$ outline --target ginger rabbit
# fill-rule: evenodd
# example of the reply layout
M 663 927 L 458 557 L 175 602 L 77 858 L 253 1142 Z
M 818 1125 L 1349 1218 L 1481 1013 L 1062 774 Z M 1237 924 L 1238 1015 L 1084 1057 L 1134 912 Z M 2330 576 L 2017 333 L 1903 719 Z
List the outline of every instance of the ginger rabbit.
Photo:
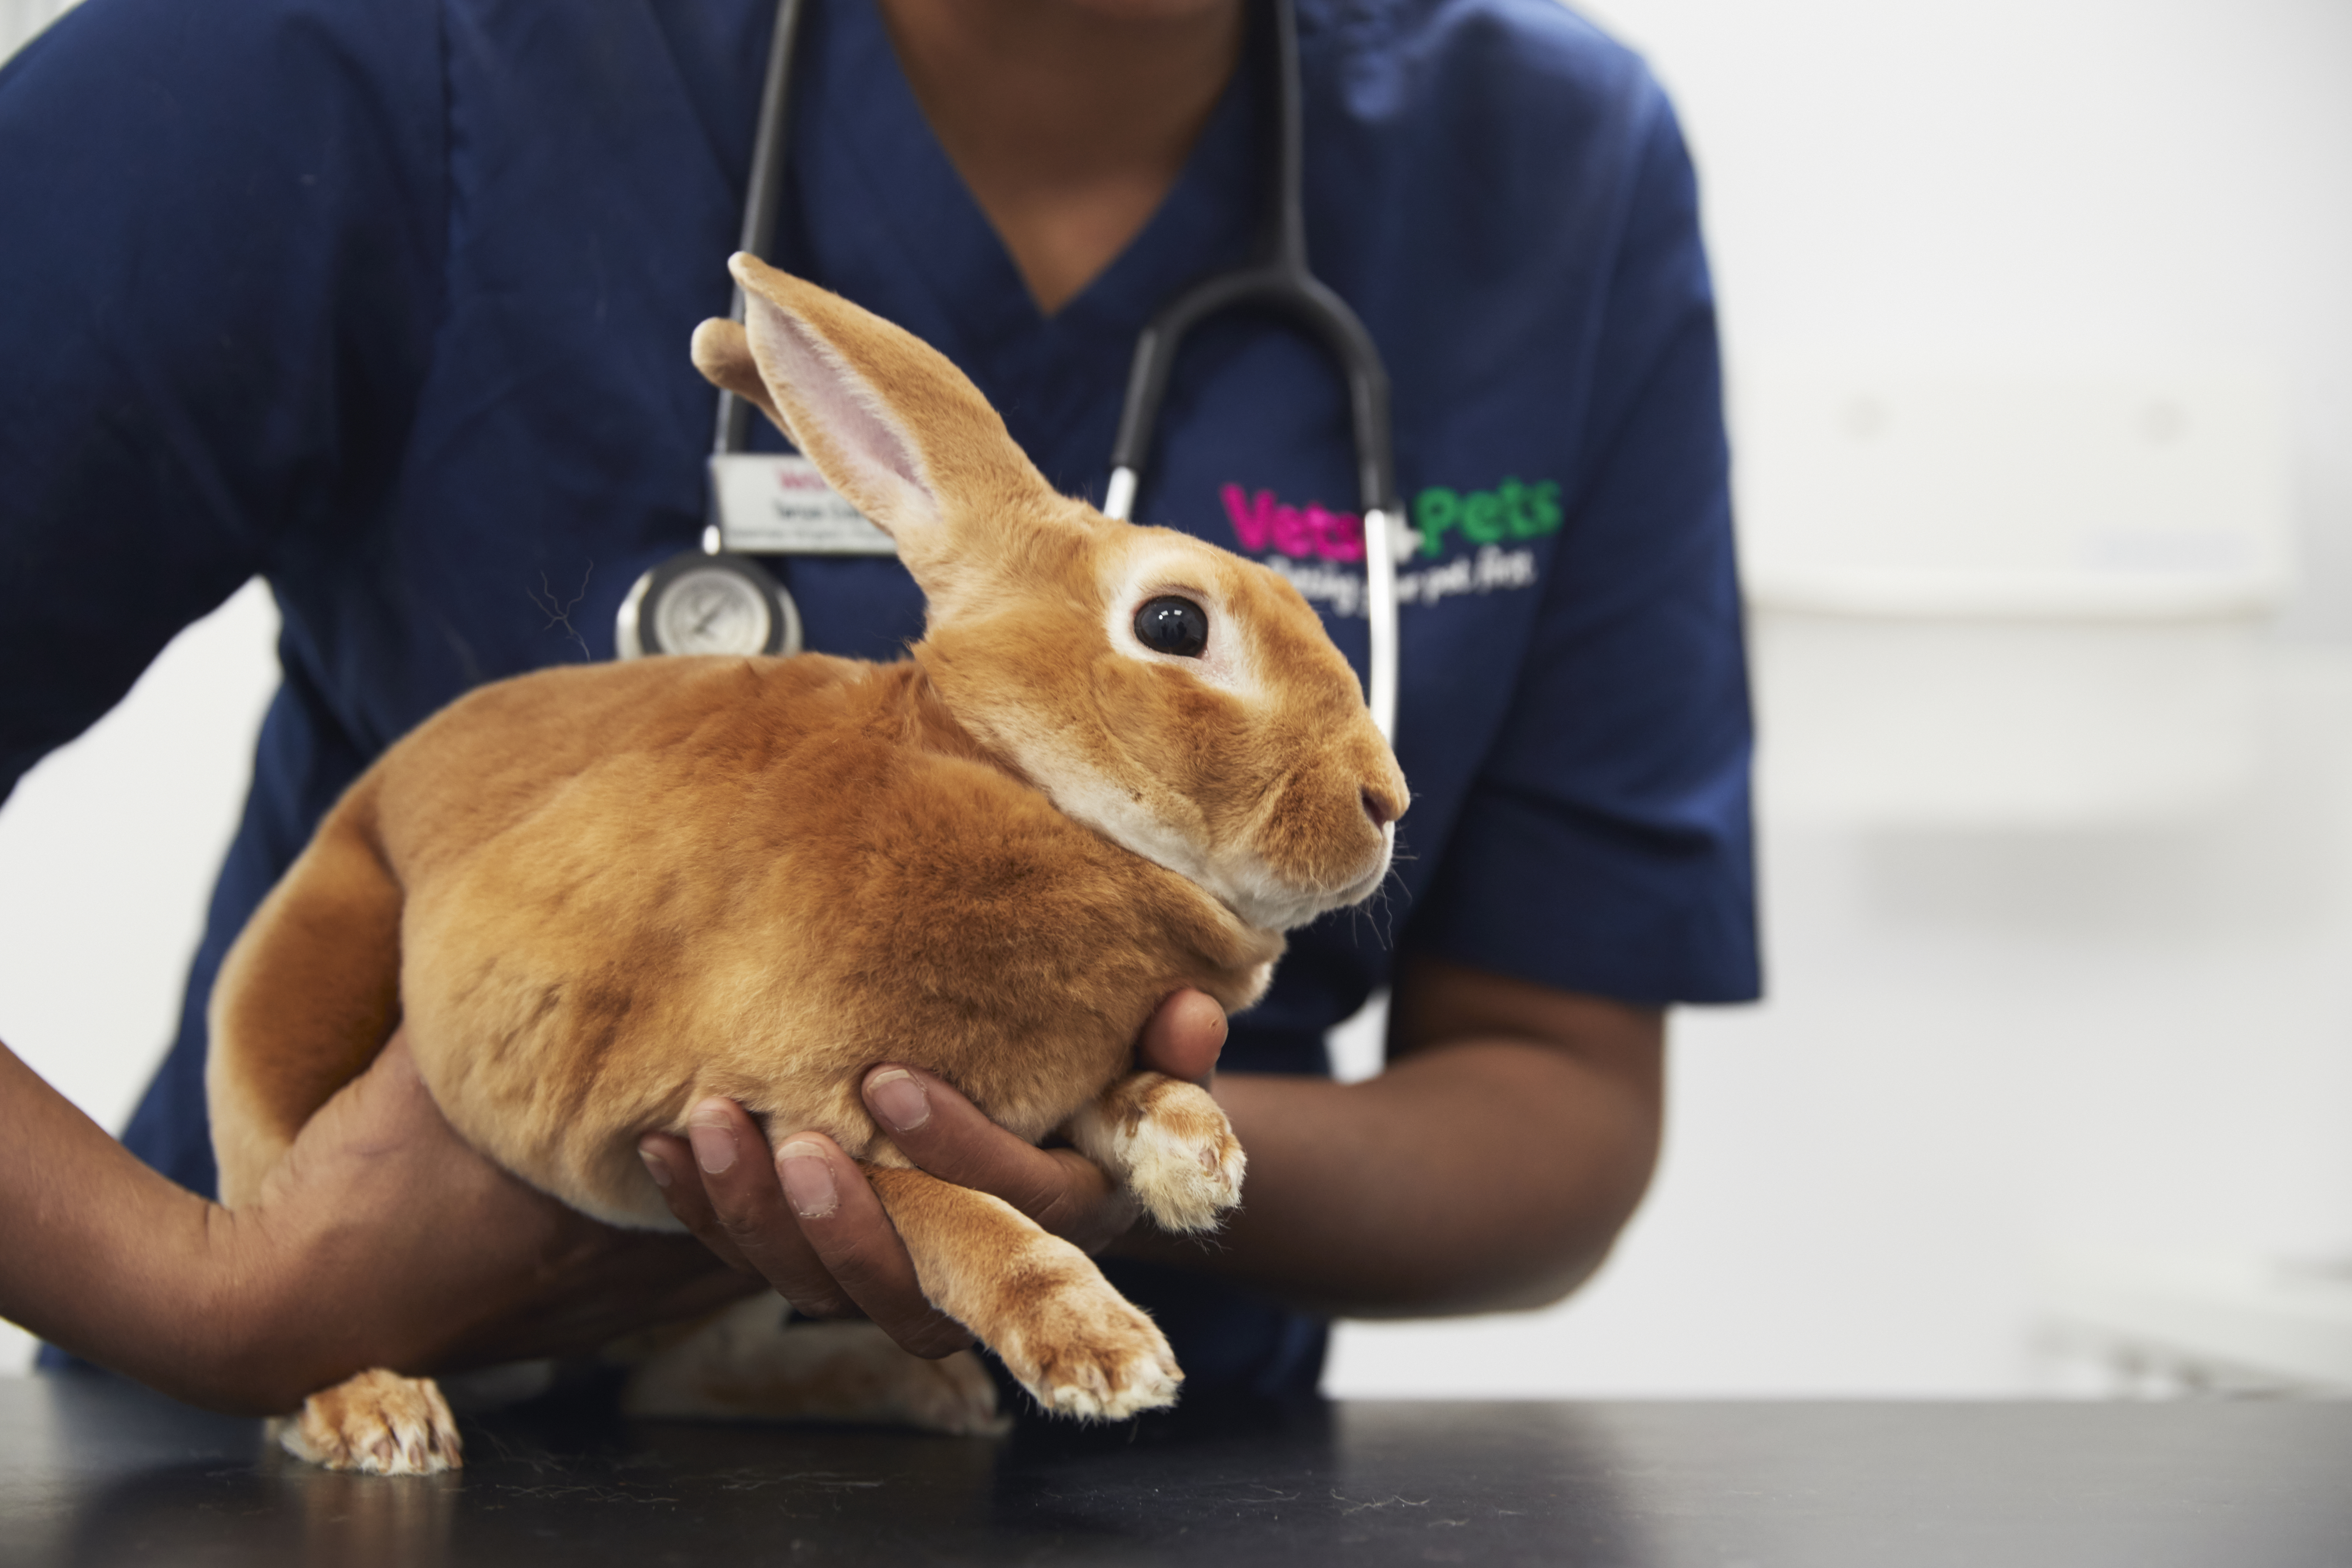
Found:
M 882 1059 L 916 1064 L 952 1082 L 999 1123 L 1034 1142 L 1058 1130 L 1130 1189 L 1160 1226 L 1206 1228 L 1238 1200 L 1243 1154 L 1217 1105 L 1198 1087 L 1131 1069 L 1130 1042 L 1161 997 L 1194 985 L 1237 1010 L 1263 994 L 1287 929 L 1369 895 L 1384 878 L 1407 788 L 1349 668 L 1305 601 L 1272 571 L 1176 532 L 1115 522 L 1049 488 L 971 383 L 909 334 L 819 289 L 739 255 L 749 320 L 704 323 L 692 350 L 705 375 L 761 406 L 841 493 L 889 534 L 928 600 L 927 633 L 904 659 L 672 658 L 547 670 L 476 689 L 400 742 L 351 787 L 233 948 L 214 994 L 208 1089 L 225 1202 L 247 1202 L 304 1122 L 404 1024 L 423 1079 L 457 1131 L 519 1176 L 586 1213 L 623 1226 L 676 1228 L 634 1150 L 647 1131 L 680 1131 L 698 1099 L 730 1096 L 778 1129 L 821 1129 L 865 1164 L 932 1301 L 986 1342 L 1047 1410 L 1113 1419 L 1172 1402 L 1180 1373 L 1160 1332 L 1081 1254 L 999 1200 L 915 1171 L 866 1113 L 860 1076 Z M 430 1471 L 457 1463 L 457 1433 L 433 1384 L 375 1370 L 313 1397 L 283 1438 L 295 1452 L 341 1468 Z

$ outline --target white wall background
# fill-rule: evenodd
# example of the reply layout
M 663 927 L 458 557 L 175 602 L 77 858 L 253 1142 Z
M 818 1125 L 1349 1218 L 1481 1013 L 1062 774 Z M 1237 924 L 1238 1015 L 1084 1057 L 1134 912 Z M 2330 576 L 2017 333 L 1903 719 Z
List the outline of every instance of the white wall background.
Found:
M 2303 556 L 2302 584 L 2262 653 L 2245 707 L 2253 765 L 2231 791 L 2162 819 L 2025 831 L 1864 829 L 1763 805 L 1770 1002 L 1676 1019 L 1669 1145 L 1653 1196 L 1599 1281 L 1560 1309 L 1513 1318 L 1343 1328 L 1328 1384 L 1335 1393 L 2000 1393 L 2032 1388 L 2038 1259 L 2074 1243 L 2127 1243 L 2314 1256 L 2352 1248 L 2352 10 L 2336 0 L 1979 0 L 1609 1 L 1591 9 L 1648 55 L 1676 97 L 1702 169 L 1733 373 L 1825 348 L 2082 366 L 2215 359 L 2267 366 L 2286 390 Z M 228 836 L 271 670 L 272 610 L 254 587 L 174 645 L 116 714 L 31 774 L 0 815 L 0 1036 L 103 1123 L 118 1128 L 168 1034 L 211 873 Z M 44 0 L 0 0 L 0 50 L 58 7 Z
M 72 0 L 0 0 L 0 58 L 4 58 L 68 7 Z

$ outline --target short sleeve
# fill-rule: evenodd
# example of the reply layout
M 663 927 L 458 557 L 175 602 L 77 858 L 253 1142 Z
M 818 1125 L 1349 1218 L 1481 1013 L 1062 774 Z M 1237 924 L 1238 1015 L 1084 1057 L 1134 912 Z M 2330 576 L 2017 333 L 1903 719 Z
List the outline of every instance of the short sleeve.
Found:
M 1408 947 L 1548 984 L 1643 1004 L 1742 1001 L 1759 994 L 1748 774 L 1752 732 L 1731 527 L 1715 310 L 1699 228 L 1695 175 L 1671 112 L 1653 89 L 1622 237 L 1604 302 L 1583 460 L 1508 714 L 1472 786 L 1435 879 L 1404 934 Z
M 0 791 L 112 705 L 168 639 L 257 572 L 268 573 L 303 531 L 353 526 L 394 464 L 431 347 L 444 242 L 438 12 L 424 0 L 87 0 L 0 70 Z

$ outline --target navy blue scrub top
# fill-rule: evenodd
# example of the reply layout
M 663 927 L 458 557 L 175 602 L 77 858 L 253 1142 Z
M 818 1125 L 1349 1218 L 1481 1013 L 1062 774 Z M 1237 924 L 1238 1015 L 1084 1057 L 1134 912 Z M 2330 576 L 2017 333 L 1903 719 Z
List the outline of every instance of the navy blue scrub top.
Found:
M 612 658 L 614 612 L 635 577 L 698 538 L 714 398 L 685 352 L 696 322 L 725 312 L 773 0 L 86 0 L 0 75 L 0 785 L 99 718 L 173 634 L 261 573 L 283 609 L 283 672 L 173 1049 L 124 1138 L 149 1163 L 201 1193 L 215 1185 L 202 1089 L 205 1003 L 224 949 L 344 786 L 396 737 L 471 686 L 552 663 Z M 1637 59 L 1549 0 L 1302 1 L 1307 226 L 1313 265 L 1364 318 L 1394 378 L 1398 472 L 1423 542 L 1403 564 L 1400 757 L 1415 794 L 1385 900 L 1297 933 L 1268 1000 L 1234 1023 L 1228 1069 L 1326 1072 L 1323 1035 L 1386 981 L 1399 949 L 1633 1003 L 1739 1001 L 1758 994 L 1748 808 L 1749 721 L 1729 525 L 1715 324 L 1691 169 L 1668 104 Z M 1162 208 L 1103 276 L 1046 318 L 923 121 L 869 0 L 824 0 L 806 20 L 781 226 L 781 261 L 935 343 L 971 374 L 1053 483 L 1099 500 L 1132 342 L 1156 305 L 1251 249 L 1269 142 L 1255 58 L 1246 59 Z M 1180 362 L 1137 510 L 1290 573 L 1361 668 L 1360 541 L 1340 376 L 1321 351 L 1270 318 L 1227 317 L 1201 329 Z M 1121 1266 L 1118 1282 L 1167 1324 L 1194 1389 L 1311 1389 L 1322 1359 L 1321 1324 L 1211 1280 Z M 895 560 L 803 558 L 782 564 L 814 649 L 889 659 L 922 628 L 921 599 Z

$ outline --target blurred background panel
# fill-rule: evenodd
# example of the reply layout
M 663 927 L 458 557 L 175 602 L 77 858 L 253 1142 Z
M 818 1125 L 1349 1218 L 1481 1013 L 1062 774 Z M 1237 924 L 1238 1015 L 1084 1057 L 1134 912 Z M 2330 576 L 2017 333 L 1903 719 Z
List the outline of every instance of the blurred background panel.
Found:
M 11 55 L 69 6 L 71 0 L 0 0 L 0 59 Z
M 1645 54 L 1675 97 L 1700 169 L 1722 308 L 1758 696 L 1769 1002 L 1676 1016 L 1669 1140 L 1654 1194 L 1596 1283 L 1559 1309 L 1512 1317 L 1342 1327 L 1327 1385 L 1337 1394 L 1965 1394 L 2352 1388 L 2352 10 L 2335 0 L 1979 2 L 1609 0 L 1584 12 Z M 0 1037 L 113 1128 L 161 1049 L 273 674 L 274 613 L 257 585 L 177 641 L 117 713 L 28 777 L 0 816 Z M 62 9 L 44 0 L 0 0 L 0 50 Z M 1334 1044 L 1345 1072 L 1377 1068 L 1376 1012 Z

